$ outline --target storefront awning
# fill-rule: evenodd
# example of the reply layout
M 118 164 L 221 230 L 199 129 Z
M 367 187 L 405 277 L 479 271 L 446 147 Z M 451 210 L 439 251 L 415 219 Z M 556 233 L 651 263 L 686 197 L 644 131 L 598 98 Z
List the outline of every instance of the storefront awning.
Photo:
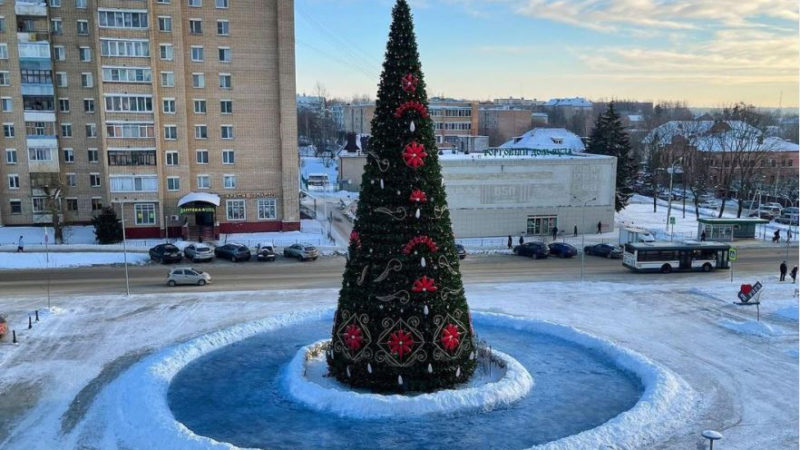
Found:
M 216 194 L 201 192 L 192 192 L 182 197 L 178 202 L 178 207 L 194 202 L 201 202 L 211 204 L 215 206 L 220 206 L 220 197 Z

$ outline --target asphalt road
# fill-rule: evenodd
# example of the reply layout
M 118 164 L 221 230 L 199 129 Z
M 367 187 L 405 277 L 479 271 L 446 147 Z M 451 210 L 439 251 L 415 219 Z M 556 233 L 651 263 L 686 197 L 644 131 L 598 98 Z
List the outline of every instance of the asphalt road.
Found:
M 130 291 L 136 294 L 206 290 L 213 291 L 280 289 L 335 288 L 340 287 L 345 259 L 340 256 L 330 256 L 311 262 L 300 262 L 279 257 L 274 263 L 255 262 L 233 263 L 222 261 L 193 265 L 212 274 L 212 284 L 204 287 L 190 286 L 169 287 L 165 285 L 169 266 L 157 264 L 129 267 Z M 92 294 L 125 294 L 125 275 L 123 266 L 98 266 L 69 269 L 0 271 L 0 297 L 23 295 L 27 296 L 46 295 L 49 283 L 51 295 Z M 471 255 L 461 262 L 461 270 L 465 283 L 556 281 L 580 280 L 580 258 L 535 260 L 506 254 Z M 621 265 L 621 261 L 588 256 L 585 260 L 584 279 L 589 281 L 642 282 L 661 282 L 677 279 L 730 279 L 730 270 L 723 270 L 706 273 L 641 274 L 631 272 Z M 750 274 L 777 273 L 779 264 L 785 257 L 785 248 L 752 248 L 739 250 L 738 260 L 735 264 L 736 278 Z M 797 249 L 793 247 L 789 266 L 797 262 Z

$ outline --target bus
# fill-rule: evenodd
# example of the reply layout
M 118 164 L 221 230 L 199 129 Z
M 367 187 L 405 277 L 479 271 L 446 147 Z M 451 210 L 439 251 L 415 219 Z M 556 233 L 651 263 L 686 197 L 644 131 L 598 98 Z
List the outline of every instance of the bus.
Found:
M 667 273 L 674 271 L 698 271 L 709 272 L 715 269 L 730 269 L 729 256 L 730 245 L 723 243 L 713 242 L 687 241 L 682 243 L 671 242 L 628 243 L 624 246 L 623 265 L 633 271 L 638 272 L 644 272 L 649 271 Z

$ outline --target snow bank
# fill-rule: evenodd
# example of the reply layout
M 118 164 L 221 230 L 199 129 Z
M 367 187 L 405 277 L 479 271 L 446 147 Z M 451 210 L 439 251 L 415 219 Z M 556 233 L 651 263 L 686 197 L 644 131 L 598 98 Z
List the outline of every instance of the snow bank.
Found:
M 773 314 L 785 319 L 794 321 L 798 321 L 798 306 L 796 303 L 791 305 L 777 309 Z
M 121 264 L 125 261 L 123 253 L 99 252 L 50 252 L 48 261 L 47 253 L 6 253 L 0 252 L 0 269 L 32 269 L 63 268 L 110 264 Z M 149 255 L 141 253 L 127 253 L 128 264 L 146 264 L 149 260 Z
M 719 325 L 725 328 L 740 334 L 752 335 L 766 337 L 770 337 L 781 334 L 770 326 L 763 322 L 753 321 L 746 321 L 742 322 L 726 319 L 719 322 Z

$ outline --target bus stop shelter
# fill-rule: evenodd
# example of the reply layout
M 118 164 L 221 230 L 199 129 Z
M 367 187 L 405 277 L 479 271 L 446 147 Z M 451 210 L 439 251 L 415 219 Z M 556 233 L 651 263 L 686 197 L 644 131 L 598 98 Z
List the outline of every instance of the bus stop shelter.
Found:
M 758 218 L 700 218 L 698 221 L 698 236 L 705 232 L 705 240 L 721 241 L 725 241 L 729 242 L 735 239 L 754 239 L 756 236 L 756 231 L 757 225 L 765 224 L 770 221 Z

